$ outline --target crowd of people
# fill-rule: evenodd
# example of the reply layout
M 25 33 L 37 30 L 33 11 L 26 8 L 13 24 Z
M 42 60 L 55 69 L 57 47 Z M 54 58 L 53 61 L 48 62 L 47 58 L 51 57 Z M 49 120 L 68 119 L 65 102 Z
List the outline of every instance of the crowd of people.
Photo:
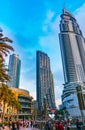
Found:
M 64 121 L 65 120 L 61 121 L 63 120 L 59 121 L 60 120 L 55 121 L 54 126 L 55 124 L 55 128 L 53 129 L 58 130 L 71 130 L 72 128 L 72 127 L 71 123 L 69 119 L 66 120 Z M 82 124 L 78 118 L 75 123 L 75 128 L 78 130 L 82 130 Z M 51 125 L 51 121 L 49 119 L 46 123 L 45 128 L 45 130 L 52 130 L 53 128 L 52 129 L 53 125 Z
M 30 128 L 36 127 L 37 129 L 39 124 L 40 126 L 41 124 L 42 123 L 42 126 L 43 126 L 45 127 L 39 129 L 42 130 L 42 129 L 45 130 L 71 130 L 72 128 L 71 122 L 68 118 L 67 120 L 58 120 L 54 121 L 50 120 L 44 121 L 43 124 L 42 121 L 40 122 L 41 121 L 35 121 L 31 120 L 29 121 L 27 120 L 23 121 L 23 120 L 15 122 L 12 122 L 12 124 L 9 123 L 8 126 L 9 130 L 20 130 L 20 128 L 25 127 L 23 128 L 28 128 L 32 127 Z M 75 126 L 76 129 L 77 127 L 77 130 L 81 130 L 82 128 L 82 124 L 79 120 L 78 118 L 75 123 L 76 128 Z M 4 130 L 5 129 L 5 125 L 3 124 L 0 128 L 0 130 Z
M 35 124 L 36 123 L 32 120 L 28 121 L 29 120 L 23 120 L 25 121 L 22 120 L 18 120 L 20 121 L 15 121 L 11 123 L 10 121 L 7 125 L 4 124 L 0 125 L 0 130 L 20 130 L 20 128 L 28 128 L 32 127 L 33 128 Z

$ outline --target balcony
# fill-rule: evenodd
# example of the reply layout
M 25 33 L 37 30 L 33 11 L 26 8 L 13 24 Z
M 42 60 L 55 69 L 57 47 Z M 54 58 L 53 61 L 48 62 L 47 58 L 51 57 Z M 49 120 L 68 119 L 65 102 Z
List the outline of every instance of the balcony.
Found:
M 22 109 L 31 109 L 31 107 L 29 106 L 22 106 Z
M 28 103 L 29 104 L 30 103 L 31 105 L 31 101 L 26 100 L 22 99 L 19 99 L 19 102 L 22 103 Z
M 19 112 L 18 115 L 32 115 L 32 113 L 26 112 Z

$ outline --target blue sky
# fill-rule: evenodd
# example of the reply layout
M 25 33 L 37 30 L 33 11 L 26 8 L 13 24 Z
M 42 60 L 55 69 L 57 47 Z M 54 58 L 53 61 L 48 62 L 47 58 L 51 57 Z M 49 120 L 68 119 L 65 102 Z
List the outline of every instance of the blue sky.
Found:
M 83 0 L 78 1 L 78 0 L 28 0 L 3 0 L 5 1 L 0 1 L 0 26 L 3 30 L 4 34 L 9 37 L 14 41 L 13 44 L 14 50 L 15 48 L 15 53 L 19 54 L 22 63 L 21 68 L 20 87 L 29 90 L 31 95 L 35 98 L 36 90 L 36 50 L 40 50 L 48 54 L 49 58 L 50 56 L 51 68 L 54 76 L 55 88 L 55 92 L 56 102 L 58 105 L 61 101 L 60 97 L 62 92 L 64 80 L 63 79 L 63 73 L 62 69 L 61 56 L 58 37 L 59 29 L 60 14 L 62 13 L 62 9 L 65 5 L 68 10 L 76 17 L 79 24 L 83 32 L 83 33 L 85 37 L 85 1 Z M 8 57 L 7 60 L 8 62 Z

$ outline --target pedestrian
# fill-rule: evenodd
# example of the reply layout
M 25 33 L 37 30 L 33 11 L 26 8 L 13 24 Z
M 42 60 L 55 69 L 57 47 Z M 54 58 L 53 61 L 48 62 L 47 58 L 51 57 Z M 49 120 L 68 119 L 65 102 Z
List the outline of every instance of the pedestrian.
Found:
M 69 119 L 68 119 L 66 124 L 67 130 L 70 130 L 71 124 Z
M 62 121 L 59 121 L 58 124 L 58 130 L 64 130 L 64 125 L 63 127 Z
M 77 119 L 76 124 L 76 126 L 77 130 L 81 130 L 81 121 L 80 123 L 79 119 Z
M 16 124 L 17 126 L 17 130 L 19 130 L 20 126 L 19 122 L 17 120 Z
M 51 123 L 49 119 L 48 122 L 48 130 L 51 130 Z
M 3 123 L 2 126 L 3 130 L 5 127 L 5 125 Z
M 31 127 L 33 127 L 33 121 L 31 119 Z
M 9 130 L 11 126 L 10 120 L 8 124 Z
M 0 130 L 2 130 L 2 125 L 0 123 Z
M 45 130 L 51 130 L 51 123 L 49 119 L 47 122 L 46 120 L 45 126 Z
M 48 122 L 46 120 L 45 125 L 45 130 L 48 130 Z
M 56 122 L 55 125 L 55 129 L 58 130 L 58 122 Z
M 12 125 L 12 130 L 17 130 L 15 122 L 13 122 Z

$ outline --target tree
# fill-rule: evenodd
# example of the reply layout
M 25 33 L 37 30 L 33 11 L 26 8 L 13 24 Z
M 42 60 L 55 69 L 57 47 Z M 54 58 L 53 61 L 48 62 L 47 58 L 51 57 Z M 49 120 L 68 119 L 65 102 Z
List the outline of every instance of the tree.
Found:
M 19 110 L 23 109 L 22 108 L 18 100 L 16 100 L 15 107 L 15 108 L 17 111 L 17 119 L 18 121 L 18 116 Z
M 46 95 L 43 99 L 44 109 L 42 112 L 42 115 L 45 116 L 45 119 L 49 118 L 48 117 L 48 113 L 47 106 L 47 102 Z
M 5 63 L 4 65 L 4 60 L 0 58 L 0 82 L 2 82 L 2 83 L 10 80 L 10 78 L 7 73 L 8 72 L 8 68 L 7 70 Z
M 13 47 L 6 43 L 12 43 L 13 41 L 7 37 L 4 37 L 2 33 L 2 31 L 0 28 L 0 82 L 2 82 L 2 83 L 10 80 L 10 78 L 7 73 L 8 69 L 7 70 L 4 60 L 5 62 L 5 56 L 9 55 L 7 54 L 10 53 L 10 51 L 14 51 Z
M 13 92 L 11 92 L 10 95 L 11 98 L 10 99 L 8 103 L 9 109 L 10 110 L 12 110 L 12 113 L 9 113 L 9 117 L 13 116 L 10 114 L 13 114 L 14 110 L 16 110 L 17 118 L 18 120 L 18 114 L 19 110 L 21 110 L 22 109 L 20 104 L 18 100 Z M 12 95 L 13 96 L 11 96 L 11 95 Z
M 0 87 L 0 102 L 4 103 L 3 104 L 3 109 L 2 120 L 4 123 L 5 110 L 6 103 L 8 103 L 9 99 L 9 89 L 7 85 L 6 84 L 2 84 L 2 87 Z
M 21 109 L 20 102 L 19 104 L 18 100 L 16 96 L 12 91 L 6 84 L 2 84 L 2 86 L 0 88 L 0 102 L 4 103 L 3 104 L 3 107 L 2 120 L 4 123 L 5 112 L 6 104 L 9 108 L 9 111 L 11 107 L 13 109 L 11 110 L 16 109 L 16 111 L 18 111 Z M 10 114 L 9 112 L 9 118 L 10 116 L 11 112 Z M 19 112 L 17 112 L 17 113 L 18 113 Z
M 55 115 L 55 119 L 61 118 L 65 119 L 66 118 L 68 113 L 66 109 L 67 108 L 62 108 L 64 109 L 56 110 Z
M 3 37 L 2 30 L 0 30 L 0 56 L 3 60 L 5 55 L 6 56 L 7 56 L 9 52 L 10 54 L 10 51 L 14 51 L 13 47 L 6 43 L 9 42 L 7 43 L 12 43 L 13 41 L 7 37 Z

